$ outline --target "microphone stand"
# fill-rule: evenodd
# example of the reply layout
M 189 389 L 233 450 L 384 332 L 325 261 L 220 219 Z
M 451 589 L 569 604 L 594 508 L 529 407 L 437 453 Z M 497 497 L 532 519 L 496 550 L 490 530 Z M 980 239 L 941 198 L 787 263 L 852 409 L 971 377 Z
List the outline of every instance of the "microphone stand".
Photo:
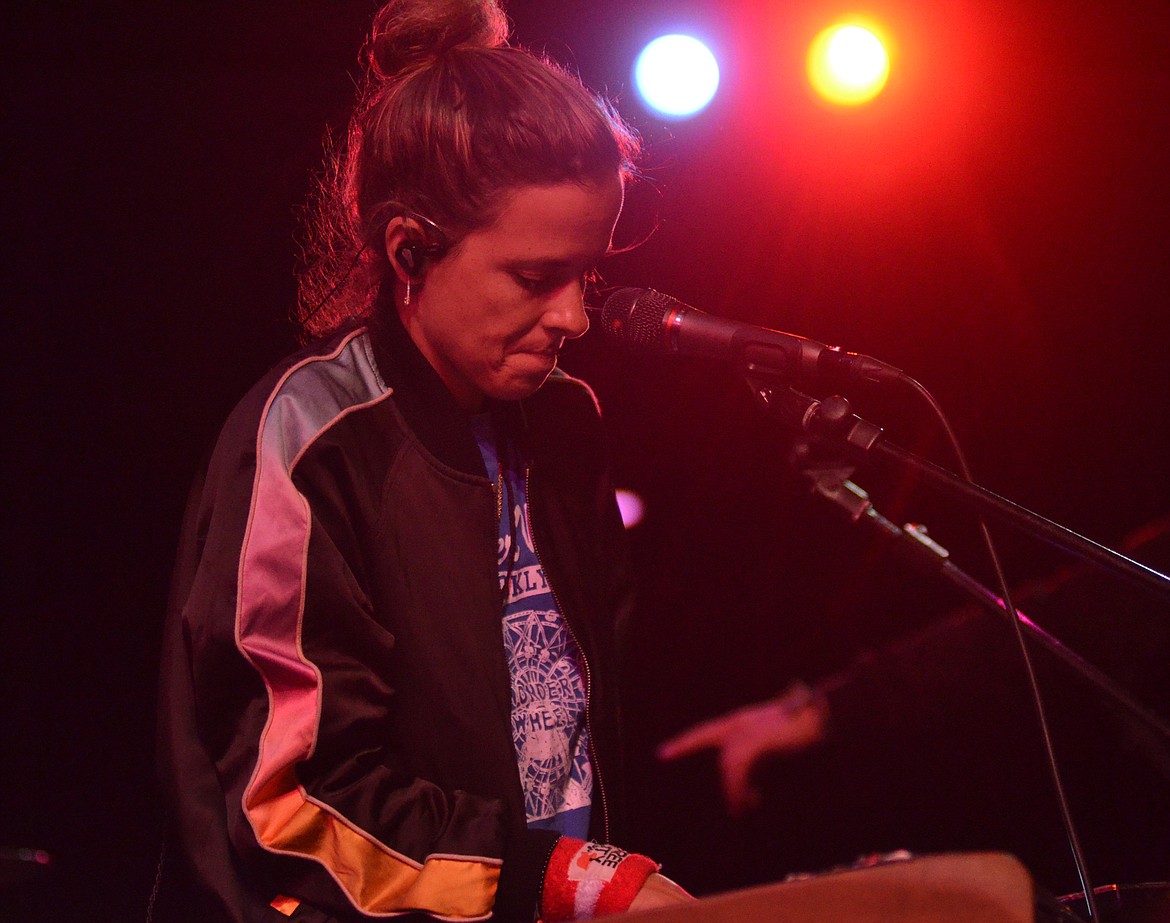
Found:
M 891 443 L 883 437 L 881 428 L 853 414 L 849 401 L 840 395 L 819 400 L 776 382 L 767 370 L 749 364 L 746 372 L 748 383 L 758 404 L 787 424 L 856 463 L 867 460 L 871 453 L 917 471 L 927 483 L 944 494 L 1057 547 L 1061 548 L 1106 571 L 1114 574 L 1170 600 L 1170 577 L 1091 540 Z
M 796 466 L 812 485 L 814 492 L 842 508 L 854 523 L 863 522 L 899 549 L 912 564 L 941 575 L 966 593 L 981 606 L 1000 615 L 1010 623 L 1011 617 L 1002 599 L 951 561 L 948 551 L 929 538 L 925 526 L 909 524 L 899 527 L 876 510 L 867 492 L 847 478 L 847 470 L 840 467 L 808 467 L 797 462 Z M 1027 634 L 1104 694 L 1127 713 L 1170 742 L 1170 725 L 1123 689 L 1109 677 L 1017 609 L 1016 616 Z
M 1107 571 L 1117 574 L 1170 600 L 1170 578 L 1044 518 L 883 440 L 881 428 L 854 415 L 847 399 L 837 395 L 821 401 L 785 386 L 775 370 L 748 362 L 745 369 L 746 380 L 760 406 L 817 442 L 853 460 L 864 461 L 872 452 L 918 471 L 933 487 L 975 509 L 1005 521 L 1049 543 L 1065 549 Z M 1096 921 L 1099 915 L 1086 864 L 1064 792 L 1040 693 L 1024 640 L 1024 621 L 1010 600 L 1009 590 L 996 560 L 1004 595 L 1003 610 L 1014 624 L 1032 685 L 1033 697 L 1065 829 L 1090 919 Z M 986 525 L 982 528 L 994 558 Z

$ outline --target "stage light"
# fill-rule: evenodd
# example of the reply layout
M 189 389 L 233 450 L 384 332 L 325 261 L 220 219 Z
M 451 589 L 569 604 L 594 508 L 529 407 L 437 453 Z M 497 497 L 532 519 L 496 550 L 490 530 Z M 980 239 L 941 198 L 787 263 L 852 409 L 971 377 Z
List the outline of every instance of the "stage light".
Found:
M 676 118 L 690 117 L 701 111 L 714 97 L 719 81 L 719 68 L 713 53 L 699 40 L 686 35 L 674 34 L 660 37 L 649 43 L 638 56 L 634 68 L 635 85 L 646 104 L 661 114 Z
M 870 101 L 883 90 L 889 75 L 889 57 L 881 41 L 872 30 L 856 24 L 837 24 L 822 31 L 811 45 L 808 57 L 808 75 L 813 86 L 820 95 L 829 101 L 841 105 L 857 105 Z

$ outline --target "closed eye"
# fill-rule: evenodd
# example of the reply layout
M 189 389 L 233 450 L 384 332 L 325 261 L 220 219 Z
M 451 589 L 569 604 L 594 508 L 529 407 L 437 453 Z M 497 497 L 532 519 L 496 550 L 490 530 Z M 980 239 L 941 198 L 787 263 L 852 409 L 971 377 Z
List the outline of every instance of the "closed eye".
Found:
M 544 276 L 532 276 L 522 273 L 516 272 L 512 274 L 516 282 L 526 291 L 533 294 L 544 294 L 555 290 L 558 286 L 555 280 Z
M 526 291 L 532 294 L 541 296 L 550 295 L 571 284 L 576 284 L 583 292 L 589 285 L 598 281 L 600 277 L 595 269 L 590 269 L 578 275 L 567 275 L 563 273 L 545 274 L 534 274 L 521 271 L 513 271 L 512 275 L 516 282 Z

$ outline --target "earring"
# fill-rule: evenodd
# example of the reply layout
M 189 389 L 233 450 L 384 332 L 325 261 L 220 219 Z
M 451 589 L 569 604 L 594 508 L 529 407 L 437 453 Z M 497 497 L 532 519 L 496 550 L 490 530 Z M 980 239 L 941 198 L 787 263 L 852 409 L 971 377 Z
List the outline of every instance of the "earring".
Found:
M 406 289 L 404 301 L 404 306 L 409 306 L 411 299 L 411 281 L 409 276 L 406 281 Z

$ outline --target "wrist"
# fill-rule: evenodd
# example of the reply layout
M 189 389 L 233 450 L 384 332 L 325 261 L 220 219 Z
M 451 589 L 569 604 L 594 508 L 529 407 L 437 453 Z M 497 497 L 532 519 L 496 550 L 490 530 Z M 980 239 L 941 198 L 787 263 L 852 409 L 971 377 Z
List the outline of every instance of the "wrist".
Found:
M 659 865 L 646 856 L 625 851 L 615 846 L 562 837 L 553 851 L 546 873 L 542 896 L 541 917 L 547 923 L 586 918 L 625 911 L 650 876 L 659 870 Z

